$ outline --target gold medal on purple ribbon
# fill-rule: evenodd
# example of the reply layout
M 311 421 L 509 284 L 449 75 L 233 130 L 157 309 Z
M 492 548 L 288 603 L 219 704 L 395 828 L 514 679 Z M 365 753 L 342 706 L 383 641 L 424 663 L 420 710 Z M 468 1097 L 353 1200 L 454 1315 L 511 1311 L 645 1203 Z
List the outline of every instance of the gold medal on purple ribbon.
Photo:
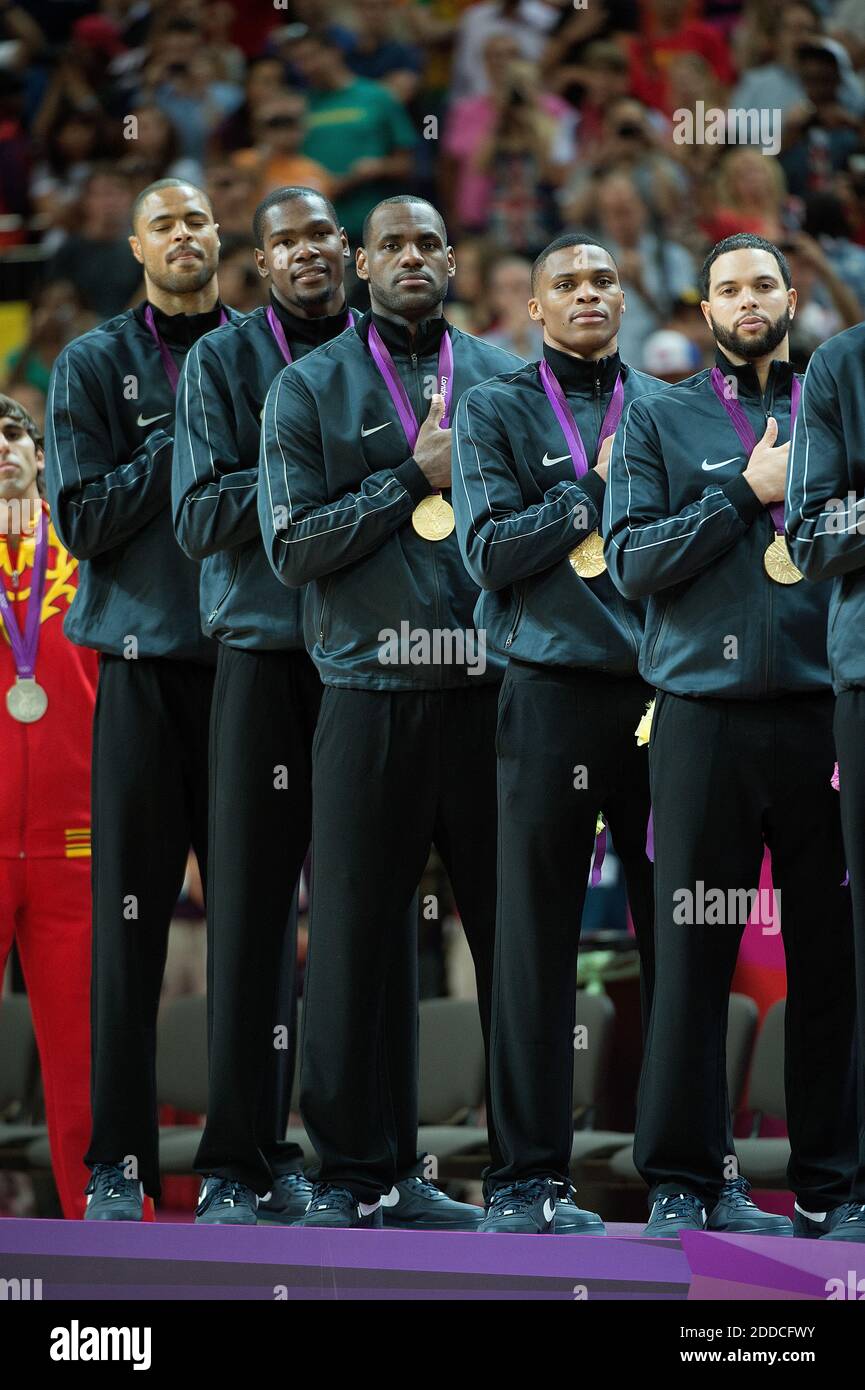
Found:
M 391 355 L 374 324 L 370 324 L 368 343 L 372 357 L 388 389 L 410 448 L 414 449 L 420 428 L 406 390 L 398 374 Z M 411 516 L 412 527 L 419 536 L 430 542 L 441 542 L 451 535 L 455 526 L 455 518 L 452 506 L 439 492 L 433 492 L 416 505 Z M 439 351 L 438 366 L 439 393 L 445 398 L 445 411 L 439 426 L 444 429 L 449 428 L 449 409 L 447 389 L 453 375 L 453 352 L 448 332 L 445 327 Z
M 595 578 L 607 569 L 603 548 L 603 542 L 598 530 L 594 530 L 584 541 L 570 552 L 568 558 L 573 569 L 582 578 Z
M 763 562 L 766 572 L 774 582 L 784 585 L 791 585 L 802 581 L 804 577 L 792 561 L 784 534 L 780 531 L 764 552 Z
M 771 503 L 768 509 L 775 528 L 775 536 L 763 553 L 763 564 L 766 573 L 773 582 L 787 586 L 803 581 L 803 575 L 792 561 L 784 534 L 784 508 L 782 502 Z M 725 378 L 717 365 L 712 371 L 710 379 L 714 391 L 729 417 L 746 452 L 746 459 L 753 451 L 757 442 L 756 435 L 739 401 L 728 398 L 725 386 Z M 801 396 L 801 387 L 794 375 L 791 386 L 790 434 L 792 435 Z
M 572 412 L 559 382 L 546 360 L 541 360 L 539 374 L 543 388 L 564 435 L 577 479 L 583 477 L 589 470 L 588 458 Z M 570 551 L 568 558 L 573 569 L 580 578 L 588 579 L 596 578 L 607 570 L 601 534 L 595 529 Z M 596 447 L 600 449 L 605 440 L 614 433 L 622 414 L 624 399 L 624 391 L 620 373 L 618 374 L 602 424 Z
M 452 506 L 438 493 L 433 493 L 420 501 L 412 513 L 411 519 L 412 525 L 417 534 L 427 541 L 436 542 L 444 540 L 453 532 L 455 525 L 455 518 Z

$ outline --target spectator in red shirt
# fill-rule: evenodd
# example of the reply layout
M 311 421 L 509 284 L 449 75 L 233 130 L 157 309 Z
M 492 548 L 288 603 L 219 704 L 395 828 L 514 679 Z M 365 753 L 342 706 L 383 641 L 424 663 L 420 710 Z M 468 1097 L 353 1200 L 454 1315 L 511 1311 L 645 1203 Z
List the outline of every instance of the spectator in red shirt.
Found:
M 693 16 L 697 9 L 696 0 L 641 0 L 641 33 L 629 41 L 631 72 L 631 93 L 645 104 L 671 115 L 673 110 L 669 88 L 667 70 L 672 59 L 683 53 L 695 53 L 704 58 L 722 84 L 727 87 L 735 79 L 735 70 L 727 46 L 714 27 Z
M 53 1169 L 65 1217 L 82 1218 L 88 1172 L 83 1162 L 91 1127 L 89 1087 L 90 1053 L 89 1009 L 91 921 L 90 872 L 90 775 L 91 731 L 97 680 L 96 652 L 71 644 L 63 634 L 63 622 L 77 589 L 77 563 L 57 538 L 38 488 L 44 463 L 41 434 L 31 417 L 15 400 L 0 395 L 0 740 L 3 774 L 0 784 L 0 977 L 14 940 L 17 946 L 28 991 L 40 1059 Z M 33 604 L 38 603 L 38 620 L 32 622 Z

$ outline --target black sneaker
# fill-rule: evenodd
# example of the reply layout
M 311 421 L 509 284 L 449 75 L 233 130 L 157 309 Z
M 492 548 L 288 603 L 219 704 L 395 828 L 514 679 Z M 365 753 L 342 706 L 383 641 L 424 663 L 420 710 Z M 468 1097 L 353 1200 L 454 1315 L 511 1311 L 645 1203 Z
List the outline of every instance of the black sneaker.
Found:
M 292 1224 L 296 1226 L 311 1227 L 365 1228 L 381 1228 L 383 1224 L 381 1202 L 367 1204 L 356 1199 L 350 1191 L 336 1184 L 314 1184 L 311 1198 L 304 1214 Z
M 700 1199 L 693 1193 L 683 1192 L 659 1197 L 654 1202 L 648 1223 L 641 1234 L 645 1237 L 675 1239 L 682 1230 L 704 1230 L 706 1216 L 705 1209 Z
M 498 1188 L 492 1193 L 484 1219 L 478 1230 L 483 1233 L 521 1233 L 532 1234 L 555 1233 L 557 1184 L 551 1179 L 536 1178 L 514 1182 Z
M 95 1164 L 90 1180 L 85 1190 L 86 1200 L 84 1220 L 108 1220 L 141 1221 L 143 1209 L 143 1185 L 140 1181 L 127 1178 L 120 1164 Z
M 555 1216 L 555 1234 L 592 1235 L 606 1235 L 605 1225 L 599 1215 L 579 1207 L 576 1201 L 576 1193 L 572 1184 L 568 1183 L 558 1197 Z
M 214 1175 L 207 1175 L 202 1181 L 195 1218 L 195 1224 L 239 1224 L 256 1225 L 258 1198 L 253 1189 L 241 1183 Z
M 313 1185 L 302 1172 L 290 1172 L 275 1177 L 272 1190 L 258 1200 L 257 1219 L 259 1224 L 292 1224 L 304 1215 L 312 1197 Z
M 828 1229 L 824 1229 L 820 1238 L 829 1241 L 841 1241 L 865 1243 L 865 1204 L 850 1202 L 828 1213 L 826 1219 Z
M 449 1197 L 431 1182 L 418 1175 L 399 1181 L 381 1200 L 384 1226 L 405 1229 L 464 1231 L 475 1231 L 485 1217 L 483 1208 L 457 1201 Z
M 751 1186 L 746 1179 L 740 1177 L 724 1183 L 717 1202 L 706 1223 L 706 1229 L 719 1233 L 792 1237 L 794 1233 L 792 1221 L 784 1215 L 761 1211 L 749 1197 Z

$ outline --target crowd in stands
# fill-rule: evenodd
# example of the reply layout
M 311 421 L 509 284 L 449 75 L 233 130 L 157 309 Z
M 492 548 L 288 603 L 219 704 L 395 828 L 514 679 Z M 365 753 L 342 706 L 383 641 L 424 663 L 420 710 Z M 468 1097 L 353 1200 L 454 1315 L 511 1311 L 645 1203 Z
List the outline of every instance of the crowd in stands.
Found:
M 698 267 L 708 247 L 731 231 L 757 231 L 778 243 L 790 260 L 801 303 L 791 334 L 794 359 L 802 365 L 818 343 L 865 316 L 865 5 L 856 0 L 616 0 L 242 0 L 28 0 L 27 6 L 0 1 L 0 301 L 16 298 L 1 270 L 22 257 L 32 269 L 32 309 L 16 340 L 1 339 L 0 382 L 40 417 L 51 363 L 64 342 L 127 307 L 142 294 L 140 270 L 127 245 L 130 206 L 138 190 L 160 176 L 181 176 L 207 188 L 222 230 L 222 298 L 243 311 L 257 306 L 265 291 L 252 262 L 252 211 L 265 192 L 281 184 L 309 184 L 332 198 L 354 246 L 370 206 L 398 190 L 422 193 L 443 209 L 459 266 L 448 314 L 462 326 L 531 357 L 540 351 L 538 334 L 525 315 L 531 259 L 559 230 L 576 226 L 594 234 L 615 254 L 628 305 L 620 345 L 625 359 L 668 380 L 679 380 L 706 361 L 710 341 L 699 308 Z M 744 143 L 734 108 L 779 116 L 772 144 Z M 680 112 L 722 112 L 721 138 L 681 138 Z M 349 299 L 363 308 L 364 288 L 352 280 Z

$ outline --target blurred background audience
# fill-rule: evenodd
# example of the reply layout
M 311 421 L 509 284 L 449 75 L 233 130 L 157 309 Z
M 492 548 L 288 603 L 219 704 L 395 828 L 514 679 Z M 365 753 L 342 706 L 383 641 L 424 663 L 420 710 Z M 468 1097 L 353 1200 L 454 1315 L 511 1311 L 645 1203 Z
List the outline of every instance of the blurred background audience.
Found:
M 783 9 L 767 0 L 515 0 L 287 0 L 276 7 L 267 0 L 63 0 L 33 0 L 25 6 L 0 0 L 0 385 L 24 385 L 39 405 L 53 358 L 70 336 L 134 303 L 141 293 L 140 273 L 126 246 L 129 210 L 137 191 L 156 178 L 178 175 L 206 186 L 224 236 L 222 292 L 244 311 L 263 301 L 252 261 L 251 211 L 270 187 L 306 183 L 333 197 L 352 243 L 358 243 L 365 214 L 376 201 L 406 187 L 435 200 L 444 210 L 460 262 L 449 308 L 459 324 L 531 356 L 540 340 L 523 313 L 529 261 L 564 227 L 581 227 L 603 239 L 617 257 L 628 303 L 622 347 L 633 363 L 666 376 L 700 364 L 707 353 L 696 291 L 698 266 L 710 244 L 736 230 L 756 231 L 784 245 L 795 266 L 802 302 L 794 343 L 802 361 L 825 336 L 859 320 L 865 307 L 865 12 L 859 0 L 797 0 Z M 743 140 L 733 109 L 779 114 L 777 154 Z M 700 126 L 722 111 L 722 144 Z M 681 112 L 694 116 L 694 138 L 681 141 Z M 365 289 L 350 276 L 350 298 L 362 309 Z

